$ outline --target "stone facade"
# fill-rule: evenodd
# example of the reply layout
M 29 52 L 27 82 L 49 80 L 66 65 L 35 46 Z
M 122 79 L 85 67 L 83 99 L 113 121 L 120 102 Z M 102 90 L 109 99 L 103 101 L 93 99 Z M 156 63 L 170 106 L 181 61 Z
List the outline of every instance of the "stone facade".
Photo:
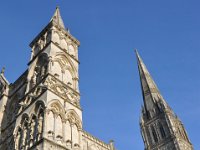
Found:
M 78 53 L 79 41 L 68 32 L 70 31 L 66 29 L 60 14 L 59 8 L 56 8 L 55 13 L 48 24 L 31 43 L 30 46 L 32 50 L 30 62 L 28 64 L 28 69 L 12 84 L 9 83 L 4 76 L 4 71 L 2 70 L 0 77 L 0 125 L 1 129 L 0 138 L 0 150 L 27 150 L 29 149 L 38 150 L 114 150 L 113 141 L 107 144 L 84 131 L 82 127 L 82 110 L 80 104 L 79 79 L 78 67 L 79 67 Z
M 143 96 L 144 106 L 142 107 L 142 111 L 140 123 L 142 136 L 144 141 L 145 147 L 146 150 L 193 150 L 193 147 L 189 140 L 189 139 L 185 130 L 182 123 L 169 106 L 164 99 L 160 93 L 157 87 L 147 69 L 145 65 L 136 50 L 136 53 L 137 56 L 139 73 L 141 81 L 141 87 Z

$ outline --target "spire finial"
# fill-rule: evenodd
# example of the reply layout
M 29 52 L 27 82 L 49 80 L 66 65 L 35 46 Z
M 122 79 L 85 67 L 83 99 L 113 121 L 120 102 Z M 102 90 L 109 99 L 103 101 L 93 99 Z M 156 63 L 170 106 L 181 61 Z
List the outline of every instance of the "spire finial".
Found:
M 137 48 L 134 48 L 135 53 L 139 53 L 137 51 Z
M 60 14 L 59 6 L 56 6 L 56 8 L 55 12 L 50 21 L 53 21 L 54 22 L 61 27 L 65 29 L 64 23 Z
M 5 68 L 4 66 L 1 71 L 1 75 L 2 73 L 4 76 Z
M 134 49 L 135 53 L 135 54 L 138 60 L 140 59 L 140 58 L 137 48 Z

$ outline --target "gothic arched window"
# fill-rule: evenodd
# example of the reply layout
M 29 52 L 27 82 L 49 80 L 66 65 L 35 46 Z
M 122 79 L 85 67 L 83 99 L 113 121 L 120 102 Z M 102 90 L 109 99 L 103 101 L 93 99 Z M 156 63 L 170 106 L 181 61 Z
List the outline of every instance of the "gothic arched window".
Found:
M 151 126 L 151 130 L 154 142 L 157 143 L 158 141 L 157 135 L 155 130 L 153 126 Z
M 161 135 L 162 138 L 165 138 L 166 136 L 165 130 L 164 129 L 162 125 L 163 124 L 159 124 L 159 128 Z

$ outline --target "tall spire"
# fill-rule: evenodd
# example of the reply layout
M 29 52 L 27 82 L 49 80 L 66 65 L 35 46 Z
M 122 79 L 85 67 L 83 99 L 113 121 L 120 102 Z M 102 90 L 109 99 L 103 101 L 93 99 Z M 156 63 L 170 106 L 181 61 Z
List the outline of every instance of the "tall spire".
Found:
M 183 125 L 173 111 L 165 101 L 161 95 L 156 85 L 146 67 L 144 63 L 138 53 L 135 49 L 138 65 L 139 73 L 141 84 L 142 91 L 144 104 L 144 107 L 142 107 L 142 114 L 140 120 L 140 124 L 142 136 L 145 146 L 145 150 L 161 149 L 186 150 L 193 150 L 192 144 L 190 142 L 187 135 Z
M 139 55 L 136 49 L 135 51 L 136 55 L 138 64 L 139 73 L 141 85 L 143 97 L 145 109 L 148 111 L 150 111 L 155 108 L 156 105 L 157 107 L 157 103 L 160 102 L 166 107 L 167 105 L 165 101 L 159 91 L 155 83 L 146 67 L 143 61 Z
M 51 22 L 52 21 L 56 23 L 61 27 L 65 29 L 65 26 L 60 13 L 59 7 L 57 5 L 56 10 L 50 21 Z

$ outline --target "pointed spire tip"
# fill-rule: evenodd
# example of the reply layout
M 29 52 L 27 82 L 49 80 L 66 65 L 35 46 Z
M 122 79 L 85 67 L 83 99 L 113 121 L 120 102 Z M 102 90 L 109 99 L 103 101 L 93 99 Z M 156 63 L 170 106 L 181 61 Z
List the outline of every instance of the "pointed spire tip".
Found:
M 134 48 L 135 53 L 137 53 L 137 48 Z
M 137 49 L 136 48 L 134 49 L 137 60 L 139 63 L 141 60 L 141 59 Z
M 137 48 L 135 48 L 134 51 L 137 57 L 139 57 L 139 54 Z
M 54 21 L 56 23 L 61 27 L 65 29 L 65 26 L 60 13 L 59 6 L 56 6 L 56 8 L 55 12 L 50 21 Z

